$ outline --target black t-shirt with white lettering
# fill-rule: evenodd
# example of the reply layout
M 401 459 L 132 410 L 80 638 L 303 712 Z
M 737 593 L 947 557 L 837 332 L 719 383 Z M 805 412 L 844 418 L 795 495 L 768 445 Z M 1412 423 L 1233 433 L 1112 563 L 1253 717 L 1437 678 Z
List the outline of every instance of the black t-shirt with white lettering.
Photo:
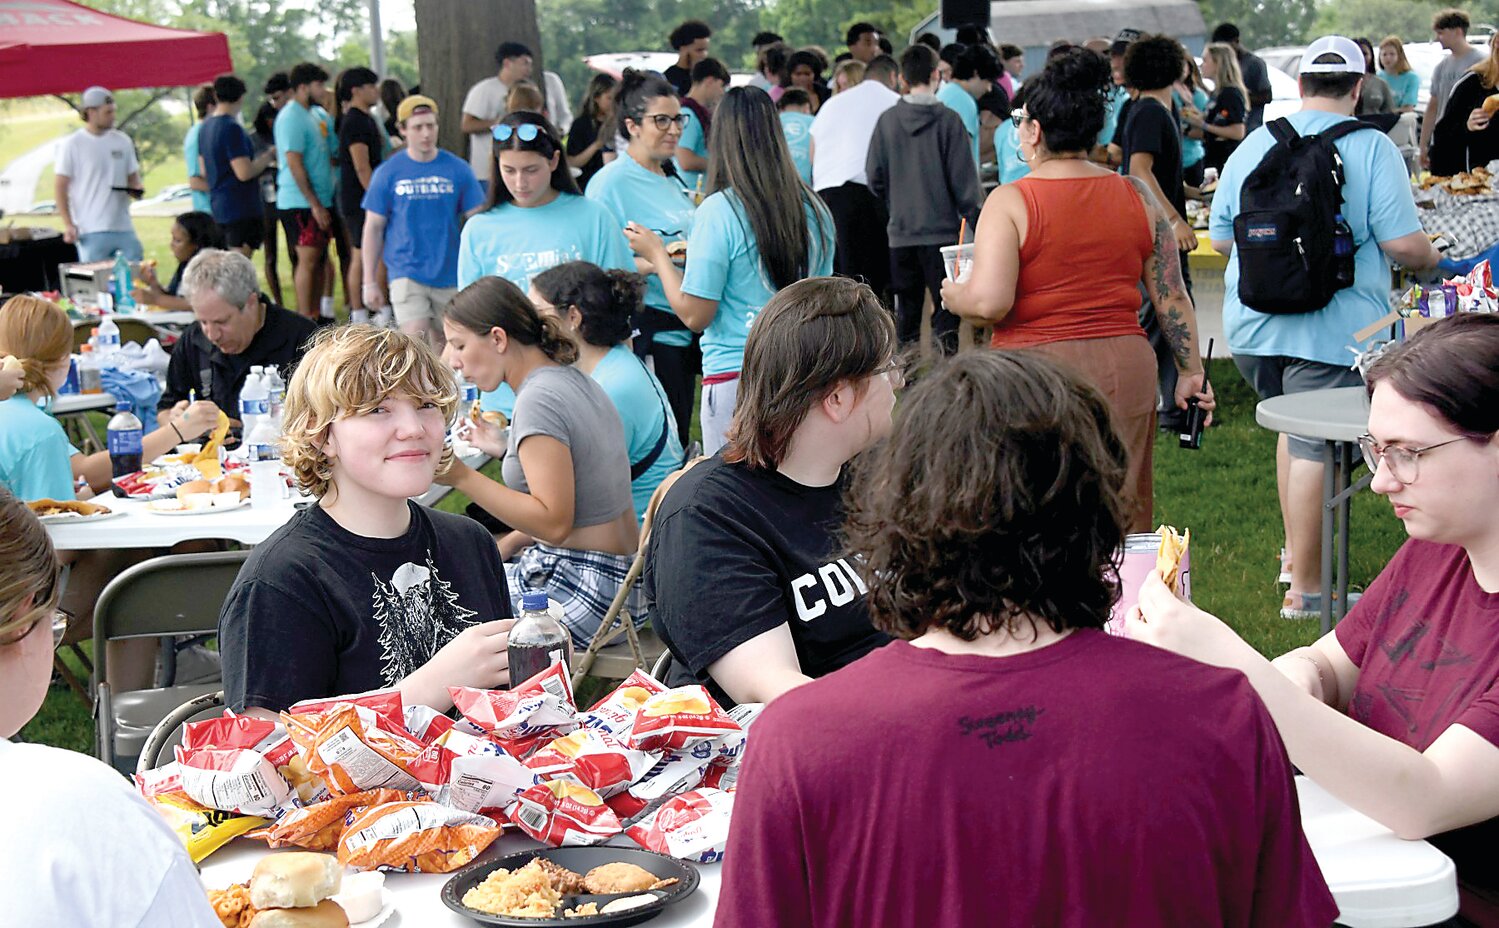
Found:
M 226 704 L 238 712 L 251 705 L 279 711 L 298 701 L 367 691 L 393 685 L 423 665 L 465 627 L 512 616 L 504 572 L 491 536 L 476 521 L 411 503 L 411 524 L 400 538 L 369 538 L 346 530 L 317 505 L 298 513 L 251 553 L 220 610 L 219 631 Z
M 740 644 L 784 624 L 789 626 L 802 672 L 815 678 L 842 667 L 891 640 L 870 625 L 864 586 L 847 559 L 839 557 L 837 534 L 843 521 L 842 480 L 829 487 L 804 487 L 778 472 L 726 463 L 717 455 L 685 473 L 665 497 L 655 518 L 643 580 L 655 630 L 669 647 L 676 662 L 721 698 L 724 692 L 708 679 L 707 668 Z

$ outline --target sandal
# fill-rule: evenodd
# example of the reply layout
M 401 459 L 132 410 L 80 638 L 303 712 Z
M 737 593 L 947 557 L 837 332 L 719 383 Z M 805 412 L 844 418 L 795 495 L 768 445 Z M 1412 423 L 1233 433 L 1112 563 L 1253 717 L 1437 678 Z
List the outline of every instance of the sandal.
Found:
M 1299 593 L 1289 590 L 1285 595 L 1279 616 L 1284 620 L 1297 621 L 1319 619 L 1321 615 L 1321 592 Z M 1350 609 L 1361 597 L 1361 592 L 1350 591 L 1348 595 L 1348 605 Z
M 1278 585 L 1289 585 L 1292 581 L 1292 564 L 1291 559 L 1285 548 L 1281 548 L 1279 555 L 1279 574 L 1277 580 Z

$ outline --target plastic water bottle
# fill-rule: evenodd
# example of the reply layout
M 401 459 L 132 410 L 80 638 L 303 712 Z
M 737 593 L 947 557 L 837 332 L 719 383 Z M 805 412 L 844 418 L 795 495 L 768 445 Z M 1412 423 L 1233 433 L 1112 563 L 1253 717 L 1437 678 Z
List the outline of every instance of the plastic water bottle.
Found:
M 70 355 L 70 367 L 68 376 L 58 391 L 58 395 L 75 395 L 81 393 L 79 362 L 79 355 Z
M 1353 234 L 1343 215 L 1339 212 L 1335 216 L 1333 239 L 1333 248 L 1334 260 L 1333 264 L 1334 278 L 1340 288 L 1352 286 L 1356 275 Z
M 250 465 L 251 503 L 253 509 L 270 508 L 279 505 L 283 498 L 285 485 L 280 473 L 279 450 L 279 436 L 272 417 L 265 415 L 259 418 L 253 430 L 249 433 L 246 443 Z
M 117 312 L 129 312 L 133 310 L 136 304 L 133 296 L 133 275 L 130 263 L 121 252 L 116 252 L 112 278 L 114 305 Z
M 103 392 L 101 370 L 96 353 L 96 345 L 91 342 L 81 346 L 78 362 L 78 374 L 80 391 L 85 394 L 99 394 Z
M 260 374 L 261 369 L 259 365 L 252 367 L 240 392 L 239 405 L 243 434 L 248 437 L 255 429 L 262 418 L 269 417 L 269 394 L 263 379 Z
M 277 368 L 273 365 L 265 368 L 264 380 L 267 386 L 269 410 L 269 414 L 275 422 L 278 432 L 280 431 L 285 397 L 286 385 Z
M 110 318 L 106 316 L 97 328 L 98 338 L 96 347 L 97 359 L 102 367 L 114 367 L 115 355 L 119 350 L 121 343 L 120 333 L 117 324 Z
M 511 629 L 508 646 L 510 685 L 515 687 L 549 667 L 553 663 L 561 659 L 565 668 L 570 668 L 572 647 L 570 635 L 549 611 L 549 599 L 544 591 L 527 591 L 521 597 L 522 614 Z
M 142 467 L 143 445 L 143 426 L 140 420 L 134 415 L 128 402 L 122 401 L 116 404 L 116 413 L 107 424 L 107 447 L 111 462 L 112 478 L 117 478 L 140 471 Z M 117 484 L 114 488 L 115 495 L 123 497 L 125 493 Z

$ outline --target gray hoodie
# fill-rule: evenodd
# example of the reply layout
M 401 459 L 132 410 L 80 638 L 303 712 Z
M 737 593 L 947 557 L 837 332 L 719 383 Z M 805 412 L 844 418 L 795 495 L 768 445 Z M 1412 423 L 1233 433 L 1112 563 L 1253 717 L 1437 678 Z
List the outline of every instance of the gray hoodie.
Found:
M 890 247 L 955 244 L 963 217 L 967 219 L 971 237 L 983 201 L 969 136 L 960 117 L 930 94 L 915 94 L 906 96 L 881 115 L 875 127 L 866 162 L 870 190 L 887 204 L 889 219 L 887 228 Z

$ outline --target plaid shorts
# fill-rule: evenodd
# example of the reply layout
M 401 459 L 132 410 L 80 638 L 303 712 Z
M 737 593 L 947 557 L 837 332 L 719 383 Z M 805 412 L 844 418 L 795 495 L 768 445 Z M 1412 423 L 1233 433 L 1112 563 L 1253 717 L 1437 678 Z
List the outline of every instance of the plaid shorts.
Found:
M 521 614 L 520 599 L 524 592 L 538 590 L 546 592 L 552 603 L 560 606 L 563 613 L 563 623 L 571 635 L 575 649 L 580 651 L 588 647 L 626 576 L 634 556 L 560 548 L 535 541 L 504 566 L 515 615 Z M 642 600 L 638 584 L 625 603 L 637 629 L 645 626 L 649 618 L 641 607 Z

